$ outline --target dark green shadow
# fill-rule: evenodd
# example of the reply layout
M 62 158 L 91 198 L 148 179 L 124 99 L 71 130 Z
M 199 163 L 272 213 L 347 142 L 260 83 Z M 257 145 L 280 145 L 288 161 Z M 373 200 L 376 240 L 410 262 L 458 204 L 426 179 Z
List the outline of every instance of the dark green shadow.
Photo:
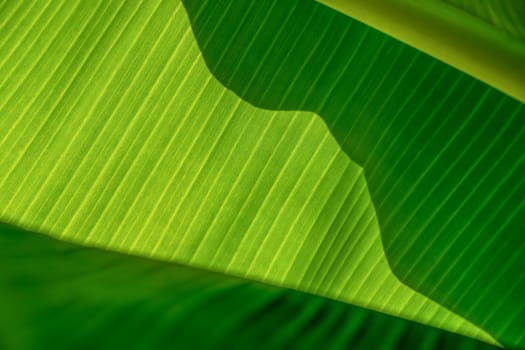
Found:
M 324 298 L 290 290 L 276 288 L 223 275 L 127 255 L 74 245 L 0 223 L 0 348 L 6 350 L 57 349 L 326 349 L 495 349 L 493 347 L 469 338 Z
M 183 0 L 205 60 L 215 77 L 242 98 L 260 108 L 287 110 L 307 110 L 320 114 L 346 153 L 364 168 L 372 199 L 376 207 L 387 257 L 394 272 L 403 282 L 485 329 L 506 345 L 525 347 L 523 332 L 525 328 L 525 238 L 525 109 L 521 103 L 430 57 L 362 24 L 310 0 L 279 0 L 257 1 L 233 0 Z

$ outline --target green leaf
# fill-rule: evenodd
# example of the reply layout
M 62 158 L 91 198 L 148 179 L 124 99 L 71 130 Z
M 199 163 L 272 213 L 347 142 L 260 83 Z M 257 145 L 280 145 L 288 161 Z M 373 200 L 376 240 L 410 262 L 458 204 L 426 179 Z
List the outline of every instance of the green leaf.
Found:
M 114 0 L 93 2 L 67 1 L 4 2 L 0 17 L 0 76 L 7 77 L 0 85 L 0 219 L 68 241 L 200 267 L 330 297 L 504 345 L 523 344 L 523 301 L 519 294 L 523 281 L 519 214 L 523 212 L 522 148 L 522 104 L 400 43 L 311 1 L 276 1 L 160 1 L 135 2 Z

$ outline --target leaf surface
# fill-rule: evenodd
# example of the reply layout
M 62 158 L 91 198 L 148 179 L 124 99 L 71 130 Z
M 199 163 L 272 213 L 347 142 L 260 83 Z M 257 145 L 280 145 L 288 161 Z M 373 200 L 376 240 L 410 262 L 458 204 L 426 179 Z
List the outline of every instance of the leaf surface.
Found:
M 284 26 L 279 33 L 296 34 L 286 30 L 289 22 L 301 29 L 304 16 L 274 2 L 253 5 L 251 13 L 235 3 L 214 14 L 224 18 L 217 22 L 205 6 L 220 6 L 219 2 L 203 2 L 201 7 L 174 1 L 125 2 L 116 1 L 4 3 L 0 18 L 0 75 L 7 77 L 0 85 L 0 168 L 0 218 L 68 241 L 196 266 L 334 298 L 494 342 L 485 329 L 512 344 L 519 340 L 520 313 L 508 314 L 511 327 L 498 321 L 515 301 L 520 283 L 508 284 L 507 276 L 481 297 L 450 306 L 450 295 L 443 296 L 443 286 L 452 286 L 454 291 L 475 291 L 478 282 L 469 278 L 441 284 L 431 297 L 447 304 L 443 306 L 399 281 L 390 268 L 382 244 L 382 237 L 388 249 L 399 249 L 411 237 L 410 251 L 396 255 L 395 266 L 405 274 L 418 265 L 437 275 L 458 264 L 425 265 L 412 256 L 418 252 L 428 261 L 428 242 L 435 238 L 419 226 L 429 215 L 417 216 L 416 226 L 407 225 L 414 213 L 419 213 L 419 194 L 395 207 L 382 203 L 377 186 L 379 178 L 395 191 L 416 187 L 421 169 L 411 169 L 405 153 L 396 153 L 402 161 L 387 171 L 394 159 L 384 162 L 374 176 L 363 173 L 371 163 L 364 150 L 380 151 L 369 140 L 393 128 L 366 109 L 369 105 L 381 111 L 384 105 L 368 103 L 378 85 L 394 93 L 407 81 L 388 74 L 393 69 L 387 64 L 368 70 L 369 56 L 382 57 L 378 45 L 403 58 L 395 62 L 406 71 L 414 52 L 374 32 L 368 33 L 358 26 L 354 35 L 362 42 L 372 38 L 365 52 L 344 44 L 343 37 L 331 42 L 335 53 L 354 49 L 364 64 L 351 69 L 366 73 L 356 86 L 362 95 L 349 96 L 345 89 L 332 89 L 339 80 L 329 79 L 330 84 L 304 84 L 304 76 L 317 80 L 319 72 L 339 73 L 340 65 L 324 70 L 306 68 L 317 51 L 311 50 L 305 61 L 300 41 L 323 48 L 317 40 L 304 40 L 299 34 L 292 38 L 294 54 L 278 57 L 266 46 L 267 54 L 253 55 L 253 37 L 269 34 L 256 25 L 266 9 L 286 13 L 289 21 L 268 21 Z M 460 87 L 475 86 L 464 102 L 455 95 L 441 101 L 477 120 L 494 102 L 512 117 L 505 126 L 516 140 L 523 128 L 511 128 L 523 111 L 515 102 L 466 78 Z M 316 5 L 317 27 L 330 18 L 332 25 L 356 26 L 351 21 Z M 233 84 L 240 81 L 247 86 L 256 86 L 259 102 L 267 98 L 283 102 L 269 109 L 240 92 Z M 448 84 L 459 76 L 423 57 L 419 68 L 429 76 L 449 75 Z M 295 70 L 275 70 L 267 59 L 279 59 L 298 68 L 304 75 L 294 75 Z M 501 298 L 496 321 L 487 312 L 487 299 Z M 345 134 L 358 110 L 365 112 L 354 131 L 362 137 Z M 210 50 L 219 48 L 213 61 L 231 80 L 225 84 L 209 59 Z M 519 264 L 520 254 L 504 265 L 498 257 L 489 267 L 510 266 L 513 272 Z M 261 85 L 245 62 L 255 63 L 267 83 Z M 238 22 L 227 16 L 229 10 L 252 14 Z M 449 229 L 452 240 L 470 237 L 461 230 Z M 188 15 L 208 26 L 206 35 L 188 19 Z M 331 108 L 337 110 L 338 124 L 323 113 Z M 415 101 L 402 94 L 396 109 Z M 424 190 L 437 178 L 441 168 L 424 181 Z M 430 211 L 442 202 L 424 197 Z M 435 280 L 420 274 L 420 288 Z M 518 187 L 508 201 L 514 205 L 522 187 Z M 434 96 L 419 88 L 416 93 L 434 100 Z M 412 170 L 408 177 L 398 175 L 402 167 Z M 440 165 L 446 160 L 433 144 Z M 324 108 L 321 112 L 307 106 L 310 102 Z M 428 119 L 439 128 L 439 115 Z M 444 137 L 457 124 L 444 126 Z M 220 41 L 217 36 L 247 42 Z M 333 26 L 318 33 L 330 35 Z M 521 161 L 510 174 L 516 177 Z M 386 215 L 388 226 L 377 221 Z M 228 23 L 229 34 L 218 23 Z M 510 219 L 523 208 L 518 204 Z M 517 159 L 513 152 L 505 164 Z M 312 9 L 304 3 L 304 15 Z M 290 108 L 290 100 L 302 102 Z M 403 113 L 391 121 L 403 121 Z M 447 214 L 458 208 L 446 206 Z M 451 241 L 435 244 L 439 249 Z M 422 170 L 430 167 L 422 160 Z M 463 264 L 470 272 L 473 264 Z M 466 129 L 477 129 L 475 122 Z

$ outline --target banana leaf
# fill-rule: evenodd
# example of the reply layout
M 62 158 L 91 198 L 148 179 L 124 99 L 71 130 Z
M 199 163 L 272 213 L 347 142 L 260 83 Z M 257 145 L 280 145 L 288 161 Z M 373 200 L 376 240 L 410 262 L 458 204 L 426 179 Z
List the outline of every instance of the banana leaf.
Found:
M 330 298 L 505 346 L 524 346 L 525 311 L 524 292 L 524 203 L 524 104 L 402 43 L 313 1 L 121 1 L 7 1 L 0 7 L 0 135 L 0 220 L 82 246 L 90 246 L 204 269 Z

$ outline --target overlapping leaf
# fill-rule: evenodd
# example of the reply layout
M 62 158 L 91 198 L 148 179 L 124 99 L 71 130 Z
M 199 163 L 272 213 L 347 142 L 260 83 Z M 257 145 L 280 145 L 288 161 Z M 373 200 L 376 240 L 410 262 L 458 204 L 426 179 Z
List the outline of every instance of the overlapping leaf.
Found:
M 405 349 L 409 348 L 430 349 L 450 348 L 459 349 L 490 349 L 494 347 L 454 334 L 345 304 L 289 290 L 284 290 L 203 271 L 104 251 L 76 246 L 0 224 L 0 280 L 0 348 L 26 350 L 33 349 L 171 349 L 176 348 L 211 349 L 320 349 Z

